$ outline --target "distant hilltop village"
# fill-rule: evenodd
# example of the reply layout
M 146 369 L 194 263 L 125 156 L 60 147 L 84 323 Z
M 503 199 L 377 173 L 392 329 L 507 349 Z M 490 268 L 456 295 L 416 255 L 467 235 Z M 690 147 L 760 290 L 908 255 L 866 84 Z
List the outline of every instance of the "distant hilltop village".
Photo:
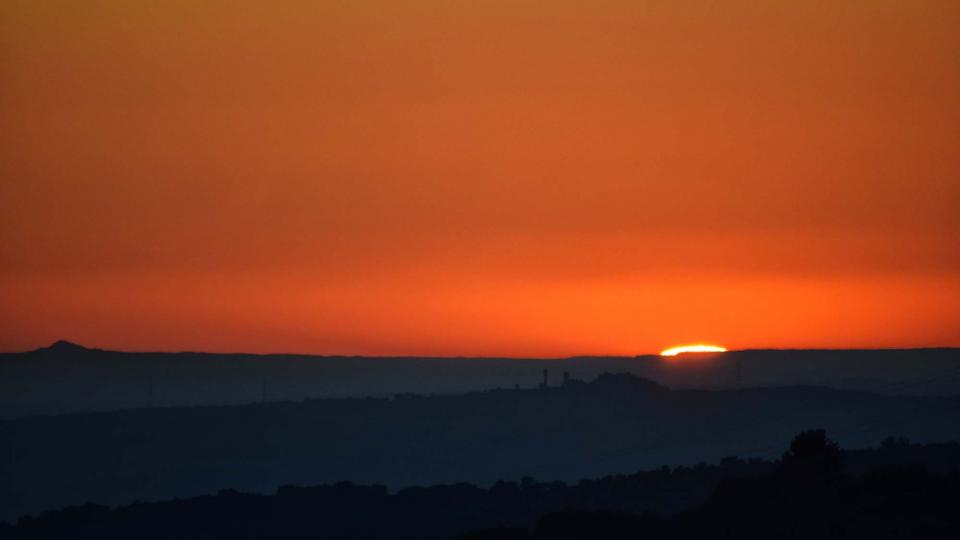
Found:
M 543 373 L 543 380 L 538 388 L 545 389 L 549 388 L 549 370 L 544 368 Z M 564 371 L 561 386 L 568 386 L 571 382 L 578 383 L 583 383 L 583 381 L 571 380 L 570 375 L 568 371 Z

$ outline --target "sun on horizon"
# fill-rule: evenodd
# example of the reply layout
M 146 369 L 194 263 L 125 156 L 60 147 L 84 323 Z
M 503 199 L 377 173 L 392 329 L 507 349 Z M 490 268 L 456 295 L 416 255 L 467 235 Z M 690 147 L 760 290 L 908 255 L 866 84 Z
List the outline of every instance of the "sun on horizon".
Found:
M 685 353 L 725 352 L 728 350 L 725 347 L 707 344 L 692 344 L 673 347 L 663 350 L 660 354 L 661 356 L 670 357 Z

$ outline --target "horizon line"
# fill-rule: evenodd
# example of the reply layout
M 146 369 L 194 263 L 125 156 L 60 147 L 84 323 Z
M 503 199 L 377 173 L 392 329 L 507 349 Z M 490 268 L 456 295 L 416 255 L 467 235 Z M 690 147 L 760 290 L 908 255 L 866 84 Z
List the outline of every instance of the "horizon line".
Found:
M 193 350 L 130 350 L 90 347 L 68 340 L 55 340 L 48 345 L 27 350 L 11 351 L 0 351 L 0 354 L 29 354 L 49 350 L 59 346 L 94 352 L 105 352 L 127 354 L 158 354 L 181 355 L 189 354 L 219 356 L 265 356 L 334 358 L 433 359 L 496 359 L 519 360 L 563 360 L 581 358 L 631 358 L 654 357 L 661 358 L 660 352 L 651 352 L 632 354 L 594 354 L 584 353 L 559 356 L 519 356 L 473 355 L 454 354 L 450 355 L 386 354 L 358 354 L 271 352 L 263 353 L 234 351 L 228 352 Z M 719 355 L 735 353 L 764 352 L 869 352 L 951 350 L 960 349 L 960 346 L 942 346 L 886 347 L 867 348 L 863 347 L 812 347 L 808 348 L 798 347 L 765 347 L 738 349 L 729 349 L 723 352 L 693 353 L 687 354 Z

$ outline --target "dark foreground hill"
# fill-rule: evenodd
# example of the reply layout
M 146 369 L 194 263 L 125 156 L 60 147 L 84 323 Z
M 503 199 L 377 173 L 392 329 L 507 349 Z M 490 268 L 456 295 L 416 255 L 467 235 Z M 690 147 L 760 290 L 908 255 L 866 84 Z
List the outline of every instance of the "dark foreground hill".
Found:
M 716 465 L 668 469 L 582 481 L 572 485 L 532 481 L 499 482 L 487 490 L 466 484 L 411 488 L 391 494 L 385 487 L 342 484 L 303 488 L 283 487 L 273 495 L 248 494 L 227 490 L 216 495 L 154 503 L 140 503 L 113 509 L 90 504 L 20 520 L 16 526 L 0 526 L 0 537 L 21 540 L 45 538 L 72 539 L 295 539 L 308 538 L 373 540 L 398 538 L 435 539 L 570 539 L 599 540 L 615 538 L 949 538 L 958 528 L 960 516 L 955 510 L 960 500 L 960 444 L 912 445 L 901 439 L 887 439 L 880 449 L 842 453 L 819 432 L 805 432 L 795 439 L 781 461 L 726 459 Z
M 90 349 L 60 341 L 53 346 L 26 353 L 0 354 L 0 419 L 39 414 L 54 414 L 162 406 L 221 405 L 316 398 L 383 397 L 403 392 L 452 394 L 496 388 L 535 388 L 541 383 L 544 369 L 550 370 L 549 384 L 558 385 L 563 371 L 587 381 L 603 373 L 629 373 L 674 388 L 706 388 L 710 389 L 805 385 L 896 395 L 960 396 L 960 349 L 848 350 L 757 350 L 668 358 L 656 356 L 620 357 L 579 357 L 562 359 L 321 357 L 315 356 L 181 353 L 130 353 Z
M 817 430 L 798 435 L 774 472 L 763 475 L 724 479 L 706 502 L 677 515 L 665 517 L 649 513 L 639 514 L 620 511 L 592 511 L 569 507 L 542 517 L 533 529 L 498 527 L 462 536 L 462 540 L 553 540 L 576 539 L 604 540 L 623 539 L 781 539 L 785 540 L 862 539 L 932 539 L 955 538 L 960 530 L 960 514 L 955 510 L 960 502 L 960 475 L 955 471 L 945 474 L 932 472 L 922 465 L 912 466 L 902 463 L 892 466 L 871 469 L 860 475 L 844 474 L 844 455 Z
M 590 384 L 572 380 L 561 387 L 532 390 L 497 390 L 450 396 L 401 395 L 391 399 L 334 399 L 238 406 L 145 409 L 0 421 L 0 519 L 90 501 L 109 505 L 211 493 L 226 487 L 266 494 L 285 484 L 313 485 L 341 481 L 385 485 L 392 489 L 408 486 L 467 482 L 487 487 L 500 479 L 532 476 L 542 480 L 570 481 L 656 467 L 718 460 L 727 455 L 774 458 L 795 433 L 811 427 L 825 427 L 846 447 L 869 447 L 891 432 L 921 443 L 960 439 L 960 398 L 893 397 L 809 387 L 770 388 L 733 391 L 672 390 L 630 375 L 602 375 Z

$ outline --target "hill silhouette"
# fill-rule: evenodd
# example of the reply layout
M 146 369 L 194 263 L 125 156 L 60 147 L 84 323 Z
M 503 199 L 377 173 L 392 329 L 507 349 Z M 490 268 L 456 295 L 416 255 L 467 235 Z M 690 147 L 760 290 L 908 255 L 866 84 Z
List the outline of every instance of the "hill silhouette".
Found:
M 960 439 L 960 399 L 884 396 L 812 387 L 791 387 L 718 391 L 676 390 L 628 374 L 605 374 L 588 383 L 571 379 L 559 387 L 483 391 L 451 396 L 397 395 L 391 398 L 330 399 L 215 407 L 151 408 L 111 412 L 28 418 L 0 422 L 0 474 L 5 488 L 0 492 L 0 517 L 9 518 L 86 501 L 109 504 L 197 495 L 227 487 L 266 494 L 285 484 L 322 484 L 346 480 L 398 489 L 408 486 L 467 482 L 486 487 L 499 480 L 530 475 L 548 481 L 569 481 L 668 465 L 688 465 L 734 455 L 750 458 L 773 458 L 797 431 L 814 426 L 824 426 L 846 447 L 868 447 L 889 433 L 901 434 L 921 443 Z
M 845 472 L 845 460 L 859 456 L 846 456 L 819 429 L 798 434 L 774 472 L 759 475 L 724 478 L 706 501 L 674 516 L 661 516 L 649 513 L 639 514 L 613 510 L 587 510 L 571 507 L 543 516 L 532 529 L 499 527 L 461 536 L 463 540 L 523 539 L 534 540 L 650 538 L 661 539 L 763 538 L 770 539 L 879 538 L 945 538 L 954 536 L 960 528 L 960 516 L 955 509 L 960 500 L 960 474 L 954 469 L 946 473 L 931 471 L 922 464 L 897 463 L 891 466 L 872 468 L 858 475 Z
M 47 347 L 39 349 L 38 352 L 49 354 L 70 355 L 90 352 L 95 351 L 66 340 L 58 340 Z
M 184 353 L 129 353 L 87 348 L 64 340 L 50 346 L 26 353 L 0 354 L 0 420 L 39 414 L 57 414 L 165 406 L 225 405 L 314 398 L 385 397 L 399 393 L 454 394 L 496 388 L 536 388 L 542 381 L 543 369 L 549 370 L 549 385 L 558 386 L 565 371 L 577 378 L 590 380 L 604 373 L 629 373 L 672 388 L 725 389 L 804 385 L 896 395 L 960 396 L 960 349 L 850 350 L 774 350 L 734 351 L 718 355 L 696 355 L 667 359 L 657 356 L 619 357 L 578 357 L 561 359 L 321 357 L 317 356 Z
M 128 505 L 114 509 L 92 504 L 55 511 L 0 527 L 0 537 L 19 540 L 39 538 L 84 539 L 289 539 L 312 538 L 373 540 L 399 538 L 474 540 L 520 538 L 531 540 L 642 538 L 945 538 L 960 524 L 955 508 L 960 499 L 960 444 L 915 445 L 901 438 L 888 438 L 880 448 L 843 452 L 818 429 L 797 435 L 780 461 L 727 458 L 713 465 L 659 469 L 568 484 L 527 479 L 497 482 L 488 489 L 465 484 L 407 488 L 393 493 L 384 486 L 343 483 L 310 487 L 283 486 L 270 496 L 223 490 L 216 495 Z

